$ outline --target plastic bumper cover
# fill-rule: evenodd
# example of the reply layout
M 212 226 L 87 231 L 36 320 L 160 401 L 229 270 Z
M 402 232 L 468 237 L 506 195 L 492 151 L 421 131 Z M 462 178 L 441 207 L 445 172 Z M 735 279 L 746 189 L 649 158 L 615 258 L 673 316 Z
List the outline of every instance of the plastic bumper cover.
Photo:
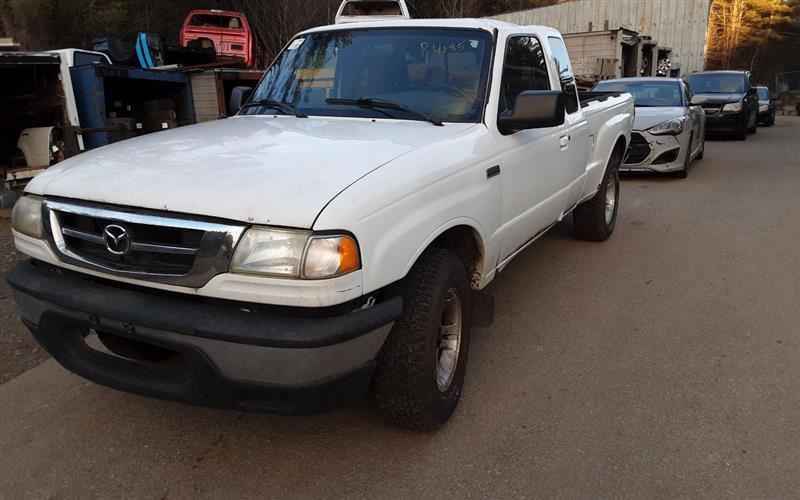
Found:
M 368 388 L 374 361 L 393 324 L 402 312 L 402 299 L 389 299 L 369 309 L 355 311 L 276 308 L 205 299 L 138 288 L 120 286 L 40 263 L 25 262 L 9 274 L 8 281 L 15 292 L 20 314 L 36 338 L 49 353 L 67 369 L 97 383 L 121 390 L 154 397 L 208 406 L 288 414 L 316 413 L 363 396 Z M 167 355 L 157 361 L 116 355 L 93 348 L 86 339 L 94 332 L 156 350 Z
M 745 125 L 746 115 L 743 113 L 718 113 L 714 114 L 706 115 L 706 130 L 707 134 L 736 132 L 740 131 Z

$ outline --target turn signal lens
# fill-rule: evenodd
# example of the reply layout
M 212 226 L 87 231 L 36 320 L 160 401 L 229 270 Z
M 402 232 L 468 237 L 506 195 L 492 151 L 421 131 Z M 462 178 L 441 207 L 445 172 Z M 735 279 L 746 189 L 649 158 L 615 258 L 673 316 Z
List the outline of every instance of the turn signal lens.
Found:
M 313 237 L 309 245 L 306 255 L 303 276 L 309 279 L 323 279 L 343 275 L 360 269 L 361 265 L 358 246 L 355 240 L 349 236 L 335 236 L 333 237 Z

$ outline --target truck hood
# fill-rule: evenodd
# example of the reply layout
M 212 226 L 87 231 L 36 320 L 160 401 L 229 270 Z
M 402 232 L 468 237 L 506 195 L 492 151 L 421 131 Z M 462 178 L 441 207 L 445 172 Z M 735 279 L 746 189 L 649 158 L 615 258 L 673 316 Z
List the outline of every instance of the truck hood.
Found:
M 476 124 L 448 124 L 442 128 L 422 121 L 376 120 L 349 118 L 297 118 L 289 116 L 249 116 L 228 119 L 156 133 L 104 147 L 82 154 L 51 168 L 29 184 L 27 192 L 44 196 L 61 197 L 109 204 L 215 217 L 251 223 L 310 229 L 323 208 L 337 195 L 364 176 L 406 153 L 466 132 Z
M 636 107 L 634 130 L 646 130 L 656 125 L 672 119 L 684 116 L 686 110 L 682 107 Z

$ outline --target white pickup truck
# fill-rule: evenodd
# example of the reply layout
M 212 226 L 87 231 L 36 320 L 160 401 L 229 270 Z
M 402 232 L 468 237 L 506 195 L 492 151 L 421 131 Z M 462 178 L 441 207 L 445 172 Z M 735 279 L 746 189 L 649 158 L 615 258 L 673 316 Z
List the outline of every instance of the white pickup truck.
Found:
M 16 249 L 31 257 L 9 275 L 22 318 L 45 349 L 66 368 L 100 384 L 135 393 L 205 405 L 292 414 L 319 411 L 369 391 L 377 408 L 392 422 L 411 429 L 433 430 L 448 420 L 462 396 L 476 297 L 516 256 L 554 225 L 572 213 L 577 238 L 604 241 L 614 230 L 619 204 L 618 168 L 626 151 L 635 114 L 630 94 L 578 95 L 562 35 L 546 27 L 526 27 L 487 20 L 391 20 L 320 27 L 301 33 L 287 45 L 236 117 L 146 136 L 94 150 L 54 167 L 32 181 L 12 214 Z

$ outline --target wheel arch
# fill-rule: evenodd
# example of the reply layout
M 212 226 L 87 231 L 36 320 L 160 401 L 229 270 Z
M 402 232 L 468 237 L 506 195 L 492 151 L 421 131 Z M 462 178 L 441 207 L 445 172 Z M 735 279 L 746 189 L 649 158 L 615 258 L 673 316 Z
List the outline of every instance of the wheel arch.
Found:
M 420 247 L 407 266 L 405 273 L 406 277 L 413 267 L 426 251 L 431 248 L 442 248 L 453 252 L 465 266 L 473 289 L 479 289 L 483 283 L 487 257 L 487 248 L 478 224 L 470 219 L 456 219 L 442 226 L 432 233 Z
M 610 152 L 606 158 L 604 164 L 602 165 L 602 169 L 599 169 L 599 174 L 596 179 L 596 184 L 589 184 L 593 187 L 599 187 L 605 177 L 606 173 L 611 162 L 617 152 L 619 152 L 622 156 L 621 162 L 624 162 L 628 149 L 628 137 L 623 133 L 619 133 L 614 141 L 614 145 L 610 150 Z M 592 194 L 596 193 L 596 189 Z
M 619 149 L 623 157 L 624 162 L 624 156 L 628 149 L 628 139 L 625 134 L 619 134 L 611 151 L 611 153 L 606 162 L 606 169 L 610 163 L 611 160 L 615 154 Z

